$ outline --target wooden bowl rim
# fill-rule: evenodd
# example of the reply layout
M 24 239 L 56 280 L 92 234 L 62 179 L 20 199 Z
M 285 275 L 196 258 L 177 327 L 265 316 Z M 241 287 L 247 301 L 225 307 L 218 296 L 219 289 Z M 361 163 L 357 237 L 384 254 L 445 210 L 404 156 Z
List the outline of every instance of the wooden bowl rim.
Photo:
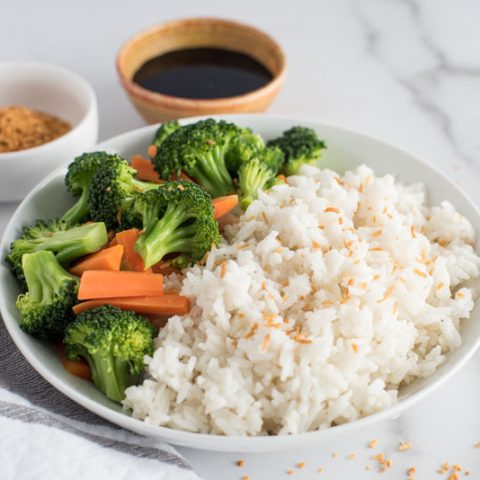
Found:
M 126 41 L 118 52 L 116 60 L 116 69 L 122 84 L 128 93 L 148 103 L 162 106 L 169 109 L 183 109 L 188 110 L 192 109 L 227 108 L 255 101 L 259 97 L 271 95 L 281 86 L 285 79 L 287 71 L 286 58 L 284 51 L 278 42 L 268 34 L 258 28 L 236 21 L 214 17 L 191 17 L 166 21 L 139 32 Z M 272 72 L 272 79 L 262 87 L 241 95 L 211 99 L 192 99 L 162 94 L 145 88 L 129 79 L 125 74 L 123 68 L 124 59 L 133 44 L 139 40 L 159 30 L 174 27 L 184 27 L 194 24 L 209 24 L 207 23 L 231 27 L 250 32 L 263 38 L 273 46 L 276 51 L 279 67 L 276 73 Z

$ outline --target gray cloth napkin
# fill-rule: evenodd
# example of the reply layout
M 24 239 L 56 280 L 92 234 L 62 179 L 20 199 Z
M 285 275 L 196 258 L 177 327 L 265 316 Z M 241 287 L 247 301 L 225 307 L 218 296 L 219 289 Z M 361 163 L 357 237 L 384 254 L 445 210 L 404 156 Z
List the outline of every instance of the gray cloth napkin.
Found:
M 155 440 L 146 438 L 113 425 L 78 405 L 53 387 L 30 366 L 12 341 L 2 321 L 0 322 L 0 479 L 5 480 L 47 479 L 51 480 L 60 479 L 94 478 L 119 480 L 125 478 L 133 479 L 190 480 L 200 480 L 188 464 L 174 448 Z

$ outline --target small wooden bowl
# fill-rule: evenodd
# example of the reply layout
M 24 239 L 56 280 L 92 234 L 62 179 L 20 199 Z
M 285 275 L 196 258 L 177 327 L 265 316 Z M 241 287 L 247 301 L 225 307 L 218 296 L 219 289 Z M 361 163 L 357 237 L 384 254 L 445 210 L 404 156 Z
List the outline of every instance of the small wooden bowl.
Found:
M 122 47 L 117 57 L 116 67 L 122 84 L 135 107 L 148 123 L 155 123 L 170 119 L 209 114 L 262 112 L 268 107 L 277 94 L 285 79 L 286 73 L 286 61 L 284 53 L 278 43 L 269 36 L 256 28 L 236 22 L 213 18 L 194 18 L 170 21 L 137 34 Z M 224 98 L 199 100 L 164 95 L 144 88 L 133 81 L 133 76 L 145 62 L 163 53 L 186 48 L 201 48 L 203 47 L 222 48 L 249 55 L 264 65 L 272 73 L 273 79 L 263 87 L 242 95 Z

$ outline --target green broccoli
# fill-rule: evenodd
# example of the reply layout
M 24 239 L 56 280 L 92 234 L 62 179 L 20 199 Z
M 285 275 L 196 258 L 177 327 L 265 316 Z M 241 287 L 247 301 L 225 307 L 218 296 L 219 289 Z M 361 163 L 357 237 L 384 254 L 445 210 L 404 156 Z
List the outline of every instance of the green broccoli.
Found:
M 226 154 L 226 161 L 227 167 L 232 177 L 237 177 L 241 164 L 247 162 L 253 158 L 258 156 L 260 152 L 265 149 L 265 142 L 261 136 L 252 132 L 248 127 L 240 130 L 238 135 L 233 139 L 229 148 Z
M 136 170 L 130 167 L 127 161 L 119 157 L 117 157 L 105 163 L 102 169 L 98 171 L 92 180 L 90 187 L 90 202 L 89 202 L 91 218 L 96 221 L 101 221 L 105 223 L 109 229 L 118 229 L 121 225 L 122 229 L 129 228 L 136 225 L 135 220 L 130 217 L 130 208 L 137 193 L 144 192 L 153 189 L 157 189 L 161 186 L 155 183 L 145 182 L 135 179 Z
M 164 123 L 158 128 L 155 134 L 152 144 L 159 147 L 168 136 L 180 127 L 180 123 L 176 120 L 172 120 Z
M 72 308 L 77 302 L 79 279 L 65 270 L 60 264 L 52 252 L 44 250 L 33 253 L 24 254 L 22 258 L 22 264 L 28 291 L 18 296 L 16 304 L 22 318 L 20 325 L 24 331 L 40 339 L 57 339 L 62 337 L 67 326 L 73 319 L 73 312 Z
M 48 222 L 39 221 L 33 226 L 25 227 L 20 238 L 12 242 L 10 252 L 6 258 L 18 280 L 24 290 L 26 286 L 22 263 L 23 254 L 46 250 L 51 251 L 55 254 L 58 261 L 64 266 L 68 266 L 71 262 L 80 257 L 99 250 L 108 240 L 108 234 L 104 223 L 93 223 L 72 227 L 66 222 L 55 220 Z
M 304 164 L 315 164 L 320 158 L 323 151 L 326 147 L 325 143 L 321 140 L 313 129 L 300 126 L 295 126 L 286 131 L 279 137 L 267 143 L 268 146 L 277 146 L 284 152 L 285 159 L 282 171 L 287 175 L 292 175 L 297 174 L 300 168 Z
M 282 165 L 284 156 L 281 150 L 277 147 L 267 147 L 262 150 L 253 158 L 249 161 L 241 164 L 238 172 L 239 186 L 241 194 L 240 206 L 245 210 L 258 196 L 258 189 L 265 190 L 272 187 L 276 181 L 276 176 Z
M 197 182 L 209 193 L 214 197 L 223 196 L 234 192 L 233 180 L 226 166 L 226 155 L 232 143 L 242 130 L 232 123 L 208 119 L 180 127 L 165 139 L 158 149 L 156 155 L 153 160 L 154 166 L 160 177 L 166 180 L 179 176 L 184 171 Z
M 89 216 L 89 207 L 90 184 L 94 175 L 104 164 L 108 160 L 117 156 L 111 155 L 104 152 L 92 152 L 90 153 L 85 153 L 77 157 L 68 167 L 67 173 L 65 177 L 65 183 L 69 191 L 78 198 L 75 204 L 62 216 L 62 220 L 74 224 L 79 223 Z
M 106 305 L 83 312 L 67 327 L 64 341 L 67 358 L 78 360 L 81 356 L 87 361 L 91 369 L 93 381 L 98 389 L 113 401 L 121 402 L 125 395 L 125 389 L 137 380 L 144 367 L 144 356 L 153 354 L 153 339 L 157 332 L 156 328 L 141 316 L 131 311 L 125 311 L 110 305 Z
M 134 208 L 143 219 L 143 232 L 138 239 L 135 245 L 135 249 L 141 256 L 147 268 L 157 263 L 166 255 L 172 253 L 182 254 L 172 262 L 176 265 L 182 267 L 193 261 L 201 260 L 214 244 L 218 243 L 220 239 L 217 222 L 214 218 L 210 196 L 199 186 L 190 182 L 179 181 L 165 183 L 162 188 L 149 191 L 136 197 Z

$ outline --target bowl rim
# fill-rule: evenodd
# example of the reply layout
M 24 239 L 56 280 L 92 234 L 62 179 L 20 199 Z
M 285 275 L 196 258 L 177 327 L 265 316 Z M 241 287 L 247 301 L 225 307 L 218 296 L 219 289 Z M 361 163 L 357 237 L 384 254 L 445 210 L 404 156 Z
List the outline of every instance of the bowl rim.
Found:
M 98 415 L 122 427 L 151 438 L 155 438 L 178 445 L 205 450 L 239 452 L 252 452 L 283 451 L 312 446 L 333 436 L 364 428 L 383 420 L 395 418 L 416 402 L 423 399 L 443 384 L 462 367 L 472 356 L 480 345 L 480 336 L 434 380 L 409 396 L 390 407 L 368 416 L 337 426 L 292 435 L 230 436 L 190 432 L 167 427 L 150 425 L 119 410 L 115 410 L 98 402 L 65 383 L 35 358 L 35 354 L 31 351 L 22 338 L 22 333 L 15 319 L 7 312 L 5 289 L 0 288 L 0 311 L 5 325 L 14 342 L 33 368 L 53 386 L 77 403 Z M 311 117 L 301 117 L 285 115 L 249 114 L 223 114 L 214 118 L 235 121 L 240 117 L 248 121 L 261 117 L 274 121 L 279 119 L 305 123 L 321 128 L 328 128 L 338 130 L 350 135 L 360 136 L 375 144 L 395 150 L 399 153 L 411 157 L 439 175 L 457 191 L 480 218 L 480 210 L 465 192 L 435 166 L 404 149 L 365 133 L 333 124 L 319 121 Z M 16 217 L 19 209 L 31 201 L 31 198 L 66 171 L 66 167 L 62 166 L 53 171 L 34 187 L 17 208 L 7 225 L 0 243 L 1 251 L 6 248 L 6 239 L 12 231 L 17 230 Z M 155 124 L 128 131 L 99 143 L 94 149 L 105 149 L 110 144 L 136 134 L 140 134 L 147 131 L 153 133 L 159 125 Z M 206 115 L 179 120 L 184 124 L 211 117 Z M 0 264 L 0 269 L 7 270 L 6 266 Z M 0 278 L 0 287 L 2 283 L 3 274 Z
M 117 54 L 115 65 L 118 75 L 123 86 L 129 93 L 149 103 L 181 109 L 196 109 L 217 107 L 228 108 L 255 100 L 277 90 L 284 83 L 287 73 L 287 61 L 285 53 L 282 47 L 273 37 L 262 30 L 245 23 L 218 17 L 186 17 L 166 21 L 144 29 L 131 36 L 120 48 Z M 128 78 L 125 74 L 123 64 L 124 59 L 132 45 L 140 39 L 166 27 L 183 26 L 184 23 L 196 23 L 200 24 L 205 22 L 230 26 L 254 33 L 265 38 L 277 51 L 280 67 L 278 72 L 272 74 L 272 79 L 261 87 L 240 95 L 210 99 L 193 99 L 164 94 L 147 89 Z
M 97 107 L 97 101 L 95 93 L 92 86 L 79 74 L 69 69 L 54 64 L 38 62 L 21 62 L 0 62 L 0 70 L 20 67 L 21 68 L 29 68 L 36 69 L 40 71 L 48 71 L 66 78 L 65 86 L 66 84 L 73 90 L 74 86 L 76 92 L 78 88 L 83 88 L 84 97 L 86 100 L 86 111 L 79 121 L 66 133 L 46 143 L 33 147 L 21 150 L 10 152 L 0 152 L 0 161 L 8 159 L 14 159 L 30 153 L 39 154 L 45 153 L 50 149 L 68 143 L 77 132 L 84 127 L 95 112 Z M 71 83 L 76 83 L 72 87 Z

